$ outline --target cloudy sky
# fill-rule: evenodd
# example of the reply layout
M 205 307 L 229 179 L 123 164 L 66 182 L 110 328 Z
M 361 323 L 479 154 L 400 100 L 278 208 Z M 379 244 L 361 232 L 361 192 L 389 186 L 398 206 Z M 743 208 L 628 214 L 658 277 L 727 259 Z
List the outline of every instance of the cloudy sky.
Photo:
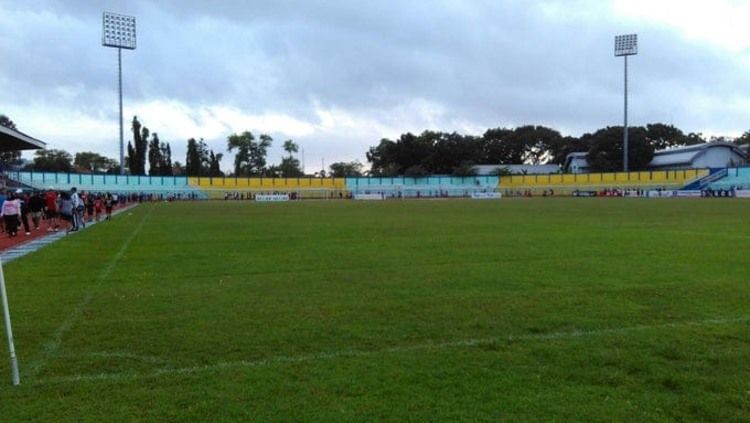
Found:
M 134 115 L 173 147 L 173 159 L 184 162 L 186 139 L 203 137 L 214 150 L 223 152 L 227 135 L 244 130 L 270 134 L 276 141 L 268 158 L 278 162 L 283 140 L 292 138 L 304 149 L 306 170 L 312 172 L 334 161 L 365 160 L 364 152 L 382 138 L 429 129 L 480 134 L 488 127 L 542 124 L 574 136 L 622 121 L 623 62 L 613 56 L 613 35 L 639 33 L 639 54 L 630 59 L 630 123 L 664 122 L 707 135 L 737 136 L 750 128 L 750 1 L 601 0 L 457 0 L 453 1 L 341 0 L 210 1 L 202 0 L 119 1 L 67 0 L 0 0 L 0 113 L 8 115 L 21 130 L 69 152 L 95 150 L 114 158 L 118 156 L 117 50 L 100 46 L 103 10 L 137 16 L 138 49 L 123 52 L 125 123 Z M 221 167 L 232 168 L 229 155 Z

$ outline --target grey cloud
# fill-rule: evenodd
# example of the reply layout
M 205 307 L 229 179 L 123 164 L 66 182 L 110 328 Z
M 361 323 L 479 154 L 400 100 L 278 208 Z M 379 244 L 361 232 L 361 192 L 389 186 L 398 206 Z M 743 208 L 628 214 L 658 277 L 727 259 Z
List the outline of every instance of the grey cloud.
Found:
M 115 52 L 100 46 L 100 22 L 102 9 L 137 15 L 139 49 L 123 53 L 127 102 L 172 98 L 189 105 L 223 104 L 240 108 L 248 113 L 276 112 L 315 122 L 315 104 L 384 119 L 383 114 L 415 99 L 443 105 L 445 130 L 465 121 L 480 127 L 534 123 L 564 128 L 577 134 L 621 121 L 622 108 L 622 63 L 612 55 L 614 34 L 633 31 L 641 35 L 641 53 L 632 60 L 632 115 L 635 124 L 667 119 L 689 131 L 709 127 L 732 132 L 748 122 L 748 112 L 729 105 L 750 97 L 750 76 L 741 58 L 698 41 L 690 41 L 671 30 L 637 22 L 618 22 L 599 1 L 447 1 L 425 2 L 370 1 L 164 1 L 104 2 L 48 0 L 11 4 L 0 3 L 0 7 L 21 21 L 0 20 L 0 41 L 0 53 L 4 59 L 0 73 L 0 88 L 12 91 L 14 103 L 31 105 L 38 100 L 53 102 L 55 89 L 66 86 L 72 94 L 71 107 L 113 118 L 112 98 L 115 88 Z M 370 140 L 352 140 L 353 149 L 362 153 L 382 135 L 374 133 Z M 707 113 L 696 114 L 695 98 L 711 98 Z M 556 6 L 565 14 L 548 13 L 548 6 Z M 325 146 L 325 140 L 310 138 L 307 142 Z

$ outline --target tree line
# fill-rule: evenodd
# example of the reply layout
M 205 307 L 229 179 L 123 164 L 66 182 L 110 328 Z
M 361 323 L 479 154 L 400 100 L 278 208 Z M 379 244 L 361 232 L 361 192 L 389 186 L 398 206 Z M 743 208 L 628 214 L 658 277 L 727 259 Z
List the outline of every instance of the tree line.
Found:
M 611 126 L 576 137 L 562 135 L 557 130 L 543 126 L 526 125 L 514 128 L 501 127 L 488 129 L 480 136 L 427 130 L 417 135 L 408 132 L 393 140 L 385 138 L 365 153 L 371 169 L 365 172 L 364 165 L 357 161 L 332 163 L 327 171 L 322 170 L 314 175 L 336 177 L 369 175 L 376 176 L 421 176 L 433 174 L 471 175 L 473 166 L 483 164 L 552 164 L 563 165 L 568 153 L 585 151 L 590 170 L 598 172 L 617 171 L 622 169 L 623 149 L 623 127 Z M 220 165 L 225 154 L 212 150 L 203 139 L 189 138 L 184 164 L 173 160 L 169 142 L 161 142 L 157 133 L 151 131 L 134 116 L 131 126 L 133 139 L 128 142 L 126 164 L 129 173 L 135 175 L 150 175 L 225 176 Z M 282 147 L 286 153 L 279 164 L 268 165 L 267 154 L 274 141 L 268 134 L 255 135 L 249 131 L 227 136 L 226 151 L 235 155 L 232 170 L 226 176 L 300 177 L 305 175 L 299 160 L 294 156 L 300 148 L 292 139 L 284 140 Z M 712 137 L 707 140 L 701 133 L 686 133 L 674 126 L 662 123 L 653 123 L 629 128 L 629 165 L 632 170 L 643 170 L 652 159 L 655 151 L 668 148 L 714 141 L 723 141 L 750 145 L 750 130 L 738 138 Z M 65 150 L 44 149 L 36 151 L 32 162 L 25 166 L 26 170 L 73 172 L 119 173 L 119 162 L 94 152 L 79 152 L 73 156 Z M 0 166 L 18 166 L 21 156 L 19 151 L 0 153 Z M 15 123 L 4 115 L 0 115 L 0 125 L 16 129 Z
M 370 174 L 377 176 L 392 176 L 397 175 L 418 176 L 437 174 L 470 175 L 474 165 L 487 164 L 509 165 L 514 164 L 552 164 L 563 165 L 568 154 L 575 152 L 585 152 L 591 170 L 601 172 L 622 170 L 623 162 L 623 128 L 616 126 L 606 127 L 579 137 L 564 136 L 554 129 L 542 126 L 527 125 L 514 128 L 490 128 L 480 136 L 430 131 L 425 131 L 418 135 L 408 133 L 402 134 L 397 140 L 382 139 L 379 144 L 370 148 L 366 155 L 371 167 Z M 656 150 L 707 142 L 706 138 L 700 133 L 686 133 L 672 125 L 655 123 L 628 128 L 629 144 L 629 165 L 632 170 L 644 170 L 651 161 Z M 738 138 L 712 137 L 707 141 L 724 141 L 750 145 L 750 130 Z
M 219 166 L 224 154 L 210 149 L 204 139 L 188 138 L 184 165 L 178 161 L 173 161 L 169 142 L 161 142 L 157 133 L 150 130 L 134 117 L 131 123 L 133 139 L 128 141 L 125 162 L 128 173 L 134 175 L 171 176 L 175 175 L 198 176 L 226 176 Z M 297 177 L 305 175 L 296 156 L 299 146 L 291 138 L 283 142 L 283 149 L 288 155 L 283 157 L 279 164 L 271 165 L 267 164 L 267 153 L 273 142 L 273 138 L 265 133 L 256 138 L 249 130 L 239 134 L 232 134 L 227 139 L 227 152 L 235 152 L 234 171 L 229 175 L 237 176 Z M 120 167 L 117 161 L 94 152 L 78 152 L 73 156 L 63 149 L 41 149 L 35 151 L 33 160 L 22 168 L 25 170 L 59 172 L 76 172 L 120 174 Z M 11 167 L 18 168 L 21 164 L 21 151 L 0 152 L 0 163 L 4 168 Z M 0 124 L 15 130 L 17 125 L 5 115 L 0 115 Z M 148 172 L 146 165 L 148 160 Z

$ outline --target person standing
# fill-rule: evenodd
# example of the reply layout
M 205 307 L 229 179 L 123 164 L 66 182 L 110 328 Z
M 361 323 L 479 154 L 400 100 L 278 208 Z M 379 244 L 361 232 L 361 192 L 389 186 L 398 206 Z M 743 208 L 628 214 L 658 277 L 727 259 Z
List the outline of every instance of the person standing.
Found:
M 106 214 L 105 220 L 110 220 L 111 218 L 113 207 L 115 203 L 115 199 L 111 193 L 107 192 L 104 201 L 105 208 Z
M 90 192 L 88 192 L 86 196 L 85 204 L 86 212 L 86 220 L 87 222 L 91 222 L 93 220 L 94 216 L 95 200 L 95 196 Z
M 40 223 L 45 205 L 45 202 L 41 195 L 41 193 L 37 191 L 31 197 L 29 201 L 29 208 L 33 225 L 34 225 L 34 230 L 39 230 Z
M 70 198 L 72 206 L 72 231 L 76 231 L 83 225 L 82 218 L 84 207 L 82 200 L 77 192 L 77 187 L 72 187 Z
M 94 201 L 95 221 L 99 222 L 104 206 L 102 198 L 100 194 L 97 194 L 96 198 Z
M 46 193 L 44 199 L 45 203 L 45 207 L 47 222 L 48 232 L 57 231 L 59 230 L 59 219 L 58 194 L 51 187 Z
M 17 233 L 21 211 L 20 201 L 11 194 L 9 194 L 7 198 L 3 203 L 2 207 L 0 210 L 0 215 L 4 220 L 6 232 L 8 233 L 9 237 L 13 237 L 17 236 Z
M 26 237 L 27 236 L 31 235 L 29 221 L 29 195 L 19 188 L 16 192 L 17 198 L 20 204 L 21 216 L 21 222 L 23 226 Z
M 74 214 L 75 214 L 72 200 L 70 195 L 67 192 L 63 191 L 60 193 L 59 206 L 59 213 L 62 220 L 70 223 L 70 227 L 67 229 L 66 233 L 78 230 L 74 225 Z

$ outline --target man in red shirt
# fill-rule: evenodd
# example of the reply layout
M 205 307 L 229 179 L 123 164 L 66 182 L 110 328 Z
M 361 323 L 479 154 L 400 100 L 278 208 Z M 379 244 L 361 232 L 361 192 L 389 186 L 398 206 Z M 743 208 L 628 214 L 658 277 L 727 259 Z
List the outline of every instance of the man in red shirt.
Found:
M 49 189 L 45 195 L 45 205 L 47 222 L 48 228 L 48 232 L 55 231 L 59 231 L 58 212 L 58 194 L 53 189 Z

